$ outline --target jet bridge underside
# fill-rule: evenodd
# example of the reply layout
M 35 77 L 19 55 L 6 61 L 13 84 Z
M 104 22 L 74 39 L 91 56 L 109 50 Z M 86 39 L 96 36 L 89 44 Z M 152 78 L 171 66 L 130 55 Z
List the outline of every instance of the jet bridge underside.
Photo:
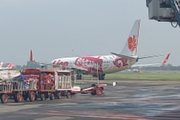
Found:
M 174 28 L 178 26 L 180 26 L 180 0 L 146 0 L 146 5 L 148 8 L 148 16 L 150 20 L 155 20 L 159 22 L 170 22 L 171 24 Z

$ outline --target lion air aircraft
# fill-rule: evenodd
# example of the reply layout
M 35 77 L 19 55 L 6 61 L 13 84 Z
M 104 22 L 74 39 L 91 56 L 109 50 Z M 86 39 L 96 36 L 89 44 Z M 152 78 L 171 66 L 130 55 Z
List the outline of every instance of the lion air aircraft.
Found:
M 161 56 L 163 55 L 154 55 L 142 57 L 138 57 L 137 54 L 138 39 L 139 35 L 140 25 L 140 20 L 136 20 L 130 33 L 128 37 L 125 45 L 122 51 L 116 53 L 112 52 L 111 51 L 111 55 L 93 56 L 86 56 L 74 57 L 58 58 L 51 61 L 50 64 L 54 66 L 60 66 L 75 69 L 77 72 L 77 79 L 81 79 L 81 73 L 87 74 L 98 75 L 99 80 L 104 80 L 105 74 L 118 72 L 129 68 L 134 67 L 134 65 L 134 64 L 138 62 L 139 59 L 149 58 Z M 162 65 L 166 63 L 152 63 L 154 64 L 144 65 L 145 66 L 158 65 Z M 168 55 L 167 60 L 169 56 L 170 55 Z M 135 66 L 136 68 L 138 65 Z M 142 65 L 141 65 L 139 66 L 144 66 Z
M 0 70 L 9 69 L 14 69 L 15 65 L 14 67 L 14 64 L 10 63 L 5 67 L 3 67 L 3 62 L 1 62 L 0 65 Z

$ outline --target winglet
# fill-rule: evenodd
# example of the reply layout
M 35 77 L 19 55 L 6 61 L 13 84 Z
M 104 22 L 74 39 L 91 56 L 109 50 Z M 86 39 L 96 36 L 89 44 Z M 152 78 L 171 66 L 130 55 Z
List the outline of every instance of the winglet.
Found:
M 166 65 L 170 55 L 170 52 L 166 57 L 164 61 L 163 60 L 162 65 Z

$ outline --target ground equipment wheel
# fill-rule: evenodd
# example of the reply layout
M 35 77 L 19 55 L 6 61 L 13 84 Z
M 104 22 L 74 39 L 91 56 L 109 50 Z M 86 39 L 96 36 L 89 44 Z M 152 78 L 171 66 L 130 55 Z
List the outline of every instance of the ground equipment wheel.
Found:
M 28 94 L 30 102 L 34 101 L 36 96 L 34 92 L 31 92 Z
M 96 88 L 96 94 L 100 96 L 101 95 L 103 94 L 103 90 L 100 88 Z
M 21 102 L 23 99 L 23 97 L 21 93 L 17 93 L 16 95 L 15 93 L 15 99 L 14 97 L 15 102 Z
M 51 93 L 50 98 L 50 100 L 54 100 L 55 98 L 55 97 L 54 93 Z
M 45 94 L 41 93 L 43 94 L 40 94 L 40 98 L 42 102 L 43 101 L 47 98 L 45 98 Z
M 60 99 L 61 98 L 61 94 L 62 93 L 58 92 L 56 94 L 57 99 Z
M 96 90 L 93 90 L 91 93 L 91 95 L 94 95 L 92 96 L 96 95 Z
M 8 101 L 8 95 L 7 94 L 3 94 L 1 97 L 1 102 L 3 103 L 7 103 Z
M 68 91 L 66 96 L 69 100 L 72 96 L 70 92 L 69 92 Z

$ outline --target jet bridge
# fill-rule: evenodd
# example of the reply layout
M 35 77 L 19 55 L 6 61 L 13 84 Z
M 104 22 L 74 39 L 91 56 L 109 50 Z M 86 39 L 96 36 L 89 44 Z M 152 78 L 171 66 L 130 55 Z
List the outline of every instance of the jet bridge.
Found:
M 148 16 L 150 20 L 155 20 L 159 22 L 170 22 L 173 27 L 176 28 L 178 26 L 180 26 L 180 0 L 146 0 L 146 5 L 148 8 Z

